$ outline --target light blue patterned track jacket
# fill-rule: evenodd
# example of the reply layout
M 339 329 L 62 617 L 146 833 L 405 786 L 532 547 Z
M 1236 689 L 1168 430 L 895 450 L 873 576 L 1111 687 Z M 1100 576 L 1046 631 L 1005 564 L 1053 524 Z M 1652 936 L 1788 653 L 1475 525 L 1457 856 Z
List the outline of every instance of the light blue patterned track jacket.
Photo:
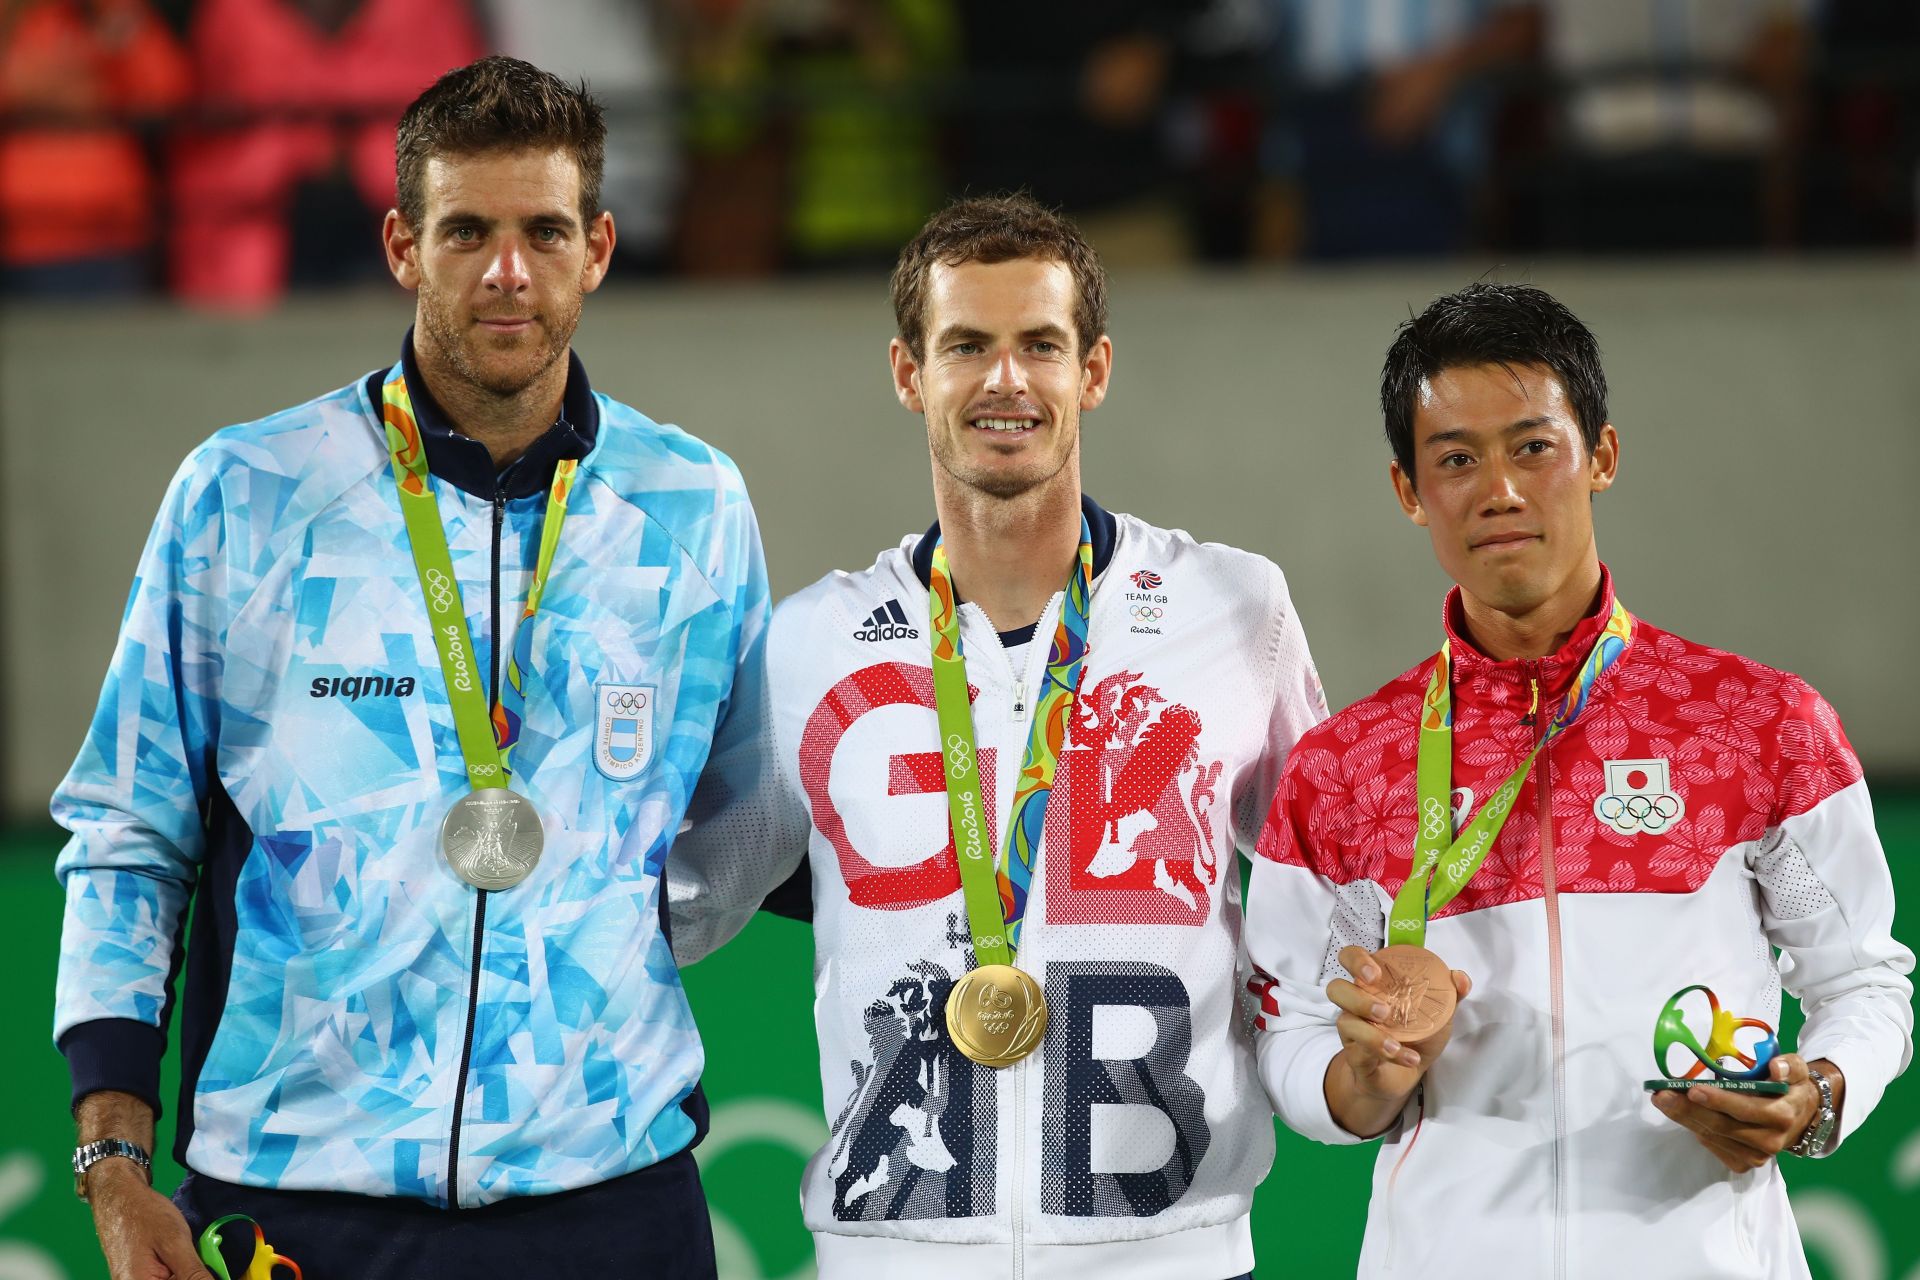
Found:
M 436 848 L 442 817 L 468 786 L 379 424 L 378 375 L 299 407 L 218 433 L 191 455 L 172 482 L 142 558 L 98 710 L 52 811 L 72 835 L 57 863 L 67 896 L 54 1028 L 79 1094 L 110 1087 L 158 1101 L 157 1069 L 191 900 L 194 910 L 180 1025 L 183 1068 L 178 1154 L 191 1169 L 237 1184 L 413 1197 L 462 1207 L 593 1184 L 686 1149 L 704 1125 L 702 1051 L 662 925 L 662 870 L 742 660 L 767 621 L 767 584 L 754 516 L 736 467 L 701 441 L 591 391 L 575 359 L 562 423 L 497 481 L 477 444 L 450 434 L 416 374 L 409 377 L 479 666 L 498 684 L 532 571 L 554 456 L 584 456 L 533 640 L 513 786 L 536 804 L 546 824 L 545 857 L 519 887 L 484 895 L 454 876 Z

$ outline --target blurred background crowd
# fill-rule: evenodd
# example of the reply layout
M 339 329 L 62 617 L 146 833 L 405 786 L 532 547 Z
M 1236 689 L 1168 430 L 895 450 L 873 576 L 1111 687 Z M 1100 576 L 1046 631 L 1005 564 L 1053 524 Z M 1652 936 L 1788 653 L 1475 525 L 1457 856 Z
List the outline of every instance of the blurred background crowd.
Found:
M 442 71 L 494 50 L 588 81 L 610 110 L 605 200 L 617 217 L 621 270 L 710 279 L 881 265 L 948 194 L 1022 186 L 1079 216 L 1112 261 L 1219 262 L 1429 257 L 1477 250 L 1590 253 L 1912 245 L 1920 176 L 1920 5 L 1911 0 L 0 0 L 0 280 L 9 294 L 168 294 L 198 306 L 267 306 L 289 289 L 355 283 L 384 273 L 371 232 L 393 196 L 392 129 L 401 107 Z

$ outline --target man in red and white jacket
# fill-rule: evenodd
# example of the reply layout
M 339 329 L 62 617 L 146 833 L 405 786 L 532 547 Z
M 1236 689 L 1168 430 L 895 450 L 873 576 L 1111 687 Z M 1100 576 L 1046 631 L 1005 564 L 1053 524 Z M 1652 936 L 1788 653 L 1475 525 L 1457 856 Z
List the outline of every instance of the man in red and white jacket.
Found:
M 1458 1002 L 1448 1024 L 1410 1044 L 1389 1035 L 1377 951 L 1415 850 L 1418 747 L 1433 657 L 1311 731 L 1296 746 L 1263 836 L 1249 893 L 1248 935 L 1261 1002 L 1260 1074 L 1284 1122 L 1328 1144 L 1381 1139 L 1360 1269 L 1362 1277 L 1807 1277 L 1808 1271 L 1775 1155 L 1825 1156 L 1861 1124 L 1910 1057 L 1912 953 L 1892 939 L 1893 893 L 1858 763 L 1829 704 L 1797 677 L 1690 642 L 1615 609 L 1614 585 L 1596 552 L 1590 501 L 1614 481 L 1619 451 L 1594 338 L 1566 308 L 1534 287 L 1482 283 L 1439 300 L 1400 329 L 1381 386 L 1397 497 L 1456 584 L 1443 613 L 1451 664 L 1453 828 L 1464 828 L 1541 741 L 1604 631 L 1626 637 L 1566 727 L 1544 745 L 1479 869 L 1428 923 L 1424 945 L 1450 965 Z M 1654 1024 L 1669 996 L 1692 983 L 1707 986 L 1731 1015 L 1777 1023 L 1783 986 L 1807 1011 L 1797 1053 L 1775 1057 L 1770 1074 L 1790 1087 L 1778 1098 L 1708 1089 L 1648 1094 Z
M 1236 850 L 1251 849 L 1290 744 L 1325 715 L 1324 699 L 1281 572 L 1270 560 L 1104 511 L 1080 492 L 1079 417 L 1104 399 L 1112 361 L 1100 262 L 1069 223 L 1023 198 L 967 200 L 937 215 L 903 254 L 893 287 L 900 334 L 890 348 L 899 400 L 926 420 L 939 522 L 855 574 L 833 573 L 779 605 L 765 645 L 764 687 L 738 695 L 669 866 L 674 952 L 686 964 L 725 942 L 806 856 L 815 939 L 815 1007 L 829 1139 L 805 1171 L 801 1198 L 823 1278 L 1228 1280 L 1252 1269 L 1249 1204 L 1274 1152 L 1270 1109 L 1254 1072 Z M 1090 562 L 1085 665 L 1065 720 L 1014 962 L 1043 988 L 1049 1022 L 1031 1057 L 997 1068 L 968 1059 L 950 1034 L 950 993 L 979 960 L 981 921 L 969 919 L 950 822 L 931 651 L 936 544 L 950 566 L 991 849 L 1001 854 L 1055 636 L 1084 537 Z

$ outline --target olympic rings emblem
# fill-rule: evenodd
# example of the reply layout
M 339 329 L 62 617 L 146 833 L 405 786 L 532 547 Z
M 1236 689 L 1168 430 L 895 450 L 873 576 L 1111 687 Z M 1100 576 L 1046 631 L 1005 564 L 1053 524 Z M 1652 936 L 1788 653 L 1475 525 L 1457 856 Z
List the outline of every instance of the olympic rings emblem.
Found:
M 958 778 L 966 777 L 973 769 L 973 752 L 969 743 L 959 734 L 949 735 L 946 745 L 947 749 L 948 769 L 951 776 Z
M 644 710 L 648 704 L 648 695 L 642 691 L 610 691 L 605 695 L 607 707 L 611 710 L 619 710 L 633 712 Z
M 1444 808 L 1436 798 L 1429 797 L 1423 809 L 1422 835 L 1429 840 L 1441 839 L 1445 831 L 1445 821 Z
M 490 777 L 499 773 L 500 769 L 498 765 L 490 763 L 480 763 L 469 766 L 469 772 L 475 776 Z
M 446 575 L 437 569 L 428 569 L 426 576 L 426 584 L 430 607 L 437 613 L 445 613 L 451 609 L 454 596 L 454 585 Z
M 1144 621 L 1160 620 L 1164 615 L 1164 610 L 1160 607 L 1145 605 L 1135 605 L 1130 608 L 1130 614 L 1134 619 Z

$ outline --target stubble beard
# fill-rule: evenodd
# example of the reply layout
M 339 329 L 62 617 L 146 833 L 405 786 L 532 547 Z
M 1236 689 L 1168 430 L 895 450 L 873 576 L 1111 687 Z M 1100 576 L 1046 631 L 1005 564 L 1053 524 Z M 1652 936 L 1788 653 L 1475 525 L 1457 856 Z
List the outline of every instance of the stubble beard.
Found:
M 484 341 L 484 332 L 463 323 L 464 303 L 448 300 L 423 283 L 419 296 L 421 320 L 451 373 L 462 382 L 493 397 L 507 401 L 525 391 L 549 371 L 566 352 L 581 316 L 582 300 L 578 295 L 562 302 L 562 312 L 535 312 L 532 317 L 540 342 L 529 363 L 494 360 L 479 344 Z
M 989 497 L 1004 501 L 1015 499 L 1053 481 L 1067 465 L 1072 455 L 1071 447 L 1061 451 L 1058 457 L 1041 461 L 1038 466 L 1018 471 L 1006 471 L 969 465 L 963 445 L 964 436 L 975 429 L 960 420 L 953 430 L 942 431 L 929 425 L 930 446 L 935 463 L 948 475 L 961 484 Z M 1055 430 L 1077 427 L 1077 422 L 1059 424 Z

